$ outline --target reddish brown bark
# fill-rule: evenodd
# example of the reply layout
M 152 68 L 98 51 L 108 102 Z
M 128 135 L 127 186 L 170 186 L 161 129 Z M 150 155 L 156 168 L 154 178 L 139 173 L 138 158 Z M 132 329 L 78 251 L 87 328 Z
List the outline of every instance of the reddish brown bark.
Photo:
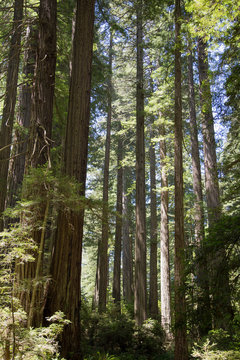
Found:
M 23 0 L 15 0 L 14 7 L 14 11 L 13 26 L 8 59 L 8 63 L 6 85 L 6 91 L 4 101 L 1 123 L 0 140 L 0 174 L 0 231 L 2 231 L 4 226 L 2 214 L 5 209 L 5 206 L 7 194 L 7 181 L 9 166 L 9 162 L 12 139 L 12 133 L 14 120 L 17 91 L 18 72 L 19 66 L 19 61 L 21 46 L 22 21 L 23 15 Z
M 186 313 L 185 290 L 185 268 L 184 264 L 185 260 L 184 251 L 185 251 L 184 230 L 184 216 L 183 199 L 184 195 L 183 190 L 183 170 L 182 147 L 183 137 L 182 130 L 182 106 L 181 83 L 181 40 L 180 36 L 181 28 L 181 4 L 180 0 L 175 0 L 175 266 L 174 270 L 175 278 L 174 280 L 175 288 L 175 360 L 187 360 L 188 356 L 186 330 Z
M 53 249 L 51 270 L 52 282 L 49 292 L 45 312 L 47 314 L 51 314 L 58 310 L 62 310 L 72 323 L 65 328 L 61 341 L 61 345 L 62 355 L 70 359 L 80 359 L 82 356 L 80 342 L 81 334 L 80 330 L 81 282 L 82 243 L 83 233 L 84 207 L 78 211 L 66 211 L 62 208 L 58 217 L 56 237 Z M 92 62 L 93 33 L 95 0 L 78 0 L 76 14 L 76 26 L 73 43 L 73 50 L 72 73 L 70 85 L 68 113 L 64 157 L 64 173 L 71 177 L 75 178 L 81 186 L 80 195 L 84 195 L 85 191 L 85 187 L 87 164 L 88 140 L 90 113 L 91 66 Z
M 115 240 L 114 253 L 114 260 L 113 283 L 113 296 L 114 302 L 118 305 L 120 311 L 121 289 L 120 283 L 121 275 L 121 260 L 122 238 L 122 204 L 123 184 L 123 180 L 122 157 L 122 140 L 123 139 L 119 138 L 118 143 L 118 159 L 117 190 L 117 204 L 116 208 L 117 212 L 116 221 Z
M 146 282 L 146 221 L 145 198 L 145 164 L 144 119 L 144 103 L 143 80 L 143 35 L 142 12 L 142 0 L 138 0 L 137 3 L 137 83 L 136 124 L 136 227 L 135 250 L 135 271 L 134 304 L 135 320 L 137 325 L 141 325 L 146 318 L 147 293 Z

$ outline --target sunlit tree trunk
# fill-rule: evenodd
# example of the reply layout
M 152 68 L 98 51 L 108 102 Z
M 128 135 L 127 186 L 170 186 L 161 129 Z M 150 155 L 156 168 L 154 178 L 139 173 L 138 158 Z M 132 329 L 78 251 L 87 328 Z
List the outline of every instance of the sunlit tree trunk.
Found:
M 164 124 L 161 124 L 160 129 L 160 152 L 161 174 L 161 215 L 160 234 L 161 256 L 161 318 L 161 322 L 162 326 L 166 333 L 167 339 L 168 340 L 172 339 L 171 328 L 171 314 L 170 281 L 170 274 L 169 251 L 169 239 L 168 216 L 169 200 L 168 181 L 168 177 L 166 167 L 166 158 L 167 154 L 166 151 L 165 128 Z
M 114 260 L 113 283 L 113 296 L 114 302 L 118 305 L 120 311 L 121 289 L 120 285 L 121 283 L 121 260 L 122 238 L 122 204 L 123 184 L 123 180 L 122 157 L 122 151 L 123 143 L 121 137 L 118 140 L 118 148 L 117 152 L 118 160 L 117 164 L 118 168 L 117 181 L 117 204 L 116 208 L 117 212 L 116 219 L 115 242 L 114 251 Z
M 157 235 L 157 208 L 156 185 L 156 157 L 154 145 L 151 141 L 149 151 L 150 163 L 150 200 L 151 198 L 150 213 L 151 218 L 150 227 L 150 278 L 149 304 L 149 314 L 151 318 L 156 318 L 158 314 L 158 295 L 157 272 L 157 250 L 158 246 Z M 150 141 L 154 138 L 152 127 L 150 130 Z
M 135 250 L 135 276 L 134 299 L 134 304 L 135 320 L 137 325 L 141 325 L 146 318 L 146 297 L 147 299 L 146 286 L 146 221 L 145 198 L 145 164 L 144 119 L 144 103 L 143 80 L 143 35 L 142 12 L 142 0 L 138 0 L 137 3 L 137 92 L 136 115 L 137 124 L 136 125 L 136 227 Z
M 217 168 L 216 149 L 213 114 L 212 111 L 212 99 L 210 86 L 208 61 L 207 46 L 204 40 L 201 37 L 198 41 L 198 57 L 199 75 L 200 87 L 201 117 L 203 140 L 205 179 L 206 195 L 208 215 L 208 221 L 210 227 L 216 223 L 219 219 L 221 214 L 221 208 Z M 214 327 L 228 328 L 233 313 L 231 305 L 231 300 L 228 270 L 226 262 L 226 256 L 224 248 L 216 252 L 210 261 L 211 272 L 210 275 L 210 283 L 212 295 L 212 304 Z
M 14 13 L 12 33 L 9 52 L 5 95 L 1 122 L 0 139 L 0 231 L 2 231 L 4 226 L 2 214 L 5 209 L 6 198 L 7 194 L 7 181 L 9 166 L 9 162 L 12 138 L 12 133 L 14 120 L 17 91 L 18 72 L 19 66 L 19 61 L 21 46 L 22 21 L 23 15 L 23 0 L 15 0 L 14 5 Z
M 81 342 L 80 319 L 81 297 L 81 273 L 84 208 L 77 211 L 65 211 L 61 209 L 58 216 L 56 234 L 52 256 L 51 273 L 52 281 L 49 291 L 45 311 L 45 315 L 50 315 L 59 310 L 63 311 L 67 318 L 72 322 L 64 330 L 61 340 L 61 349 L 62 355 L 68 359 L 82 359 Z M 87 169 L 88 137 L 89 130 L 90 108 L 91 72 L 93 40 L 94 14 L 95 0 L 78 0 L 76 14 L 76 27 L 74 35 L 73 48 L 72 73 L 70 85 L 68 114 L 64 155 L 64 174 L 75 178 L 81 185 L 80 195 L 84 196 L 85 192 L 86 173 Z
M 109 59 L 109 67 L 110 75 L 108 81 L 108 102 L 107 125 L 107 129 L 105 149 L 104 171 L 103 188 L 103 199 L 102 222 L 102 233 L 98 248 L 98 257 L 97 266 L 96 281 L 95 298 L 95 302 L 100 312 L 105 311 L 106 307 L 107 295 L 108 273 L 108 244 L 109 232 L 108 209 L 109 175 L 110 149 L 111 135 L 112 108 L 112 84 L 111 80 L 112 62 L 112 51 L 113 43 L 112 34 L 110 34 Z
M 192 163 L 193 187 L 195 198 L 194 203 L 195 239 L 198 251 L 200 252 L 203 245 L 204 235 L 204 221 L 203 198 L 202 187 L 201 172 L 199 150 L 198 133 L 196 117 L 195 97 L 193 73 L 193 58 L 191 49 L 189 49 L 188 64 L 188 77 L 189 99 L 190 125 L 191 145 Z M 208 271 L 206 271 L 208 265 L 205 257 L 198 265 L 196 270 L 198 290 L 197 296 L 199 320 L 199 330 L 200 336 L 206 335 L 211 328 L 211 313 L 209 293 Z
M 175 360 L 187 360 L 188 358 L 186 326 L 186 312 L 185 289 L 185 268 L 184 264 L 185 260 L 184 251 L 185 251 L 184 232 L 184 216 L 183 199 L 184 195 L 183 190 L 183 170 L 182 147 L 183 137 L 182 130 L 182 106 L 181 83 L 181 40 L 180 36 L 181 28 L 181 4 L 180 0 L 175 0 L 175 264 L 174 273 L 175 277 L 174 281 L 175 289 Z
M 130 215 L 129 206 L 130 201 L 128 191 L 128 185 L 129 169 L 125 167 L 123 170 L 123 208 L 122 225 L 123 259 L 123 298 L 127 304 L 133 304 L 133 263 L 132 246 L 132 242 L 131 238 L 129 234 L 130 223 L 129 219 Z

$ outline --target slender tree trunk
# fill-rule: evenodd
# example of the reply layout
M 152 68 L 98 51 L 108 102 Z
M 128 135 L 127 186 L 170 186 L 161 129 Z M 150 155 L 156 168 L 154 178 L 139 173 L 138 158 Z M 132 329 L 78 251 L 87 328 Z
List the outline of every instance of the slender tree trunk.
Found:
M 62 310 L 71 322 L 64 330 L 61 342 L 61 349 L 62 355 L 68 359 L 81 359 L 82 355 L 80 343 L 81 334 L 80 327 L 81 285 L 82 240 L 83 236 L 84 207 L 78 211 L 72 211 L 68 212 L 61 209 L 58 218 L 55 242 L 53 248 L 51 271 L 52 281 L 49 291 L 45 311 L 46 316 L 52 314 L 58 310 Z M 72 72 L 69 96 L 69 103 L 66 134 L 64 158 L 64 173 L 71 177 L 74 177 L 81 185 L 80 195 L 84 196 L 85 192 L 85 188 L 87 165 L 88 139 L 90 112 L 91 69 L 92 59 L 93 38 L 94 16 L 94 0 L 78 0 L 76 14 L 76 26 L 73 45 L 73 53 Z
M 36 60 L 36 50 L 37 44 L 36 33 L 30 25 L 27 30 L 27 49 L 24 54 L 24 63 L 23 72 L 26 82 L 20 87 L 19 102 L 19 109 L 17 115 L 17 127 L 15 131 L 13 149 L 11 155 L 13 158 L 10 163 L 9 176 L 9 189 L 7 202 L 8 206 L 13 207 L 20 196 L 19 192 L 22 184 L 25 166 L 25 160 L 27 149 L 27 143 L 28 137 L 25 130 L 29 129 L 31 116 L 31 105 L 32 85 L 34 73 L 34 68 Z
M 204 157 L 205 179 L 206 195 L 208 214 L 208 219 L 210 227 L 218 221 L 221 215 L 221 209 L 218 178 L 217 168 L 216 151 L 214 128 L 214 123 L 212 109 L 212 101 L 209 77 L 208 73 L 209 71 L 208 62 L 207 45 L 201 37 L 198 41 L 198 57 L 200 88 L 200 97 L 202 117 L 201 118 L 202 125 L 203 143 Z M 228 270 L 226 264 L 226 258 L 225 249 L 223 248 L 216 252 L 210 261 L 211 271 L 211 276 L 210 283 L 212 295 L 212 304 L 214 327 L 228 328 L 230 319 L 232 318 L 233 313 L 231 304 L 231 300 Z
M 198 133 L 197 126 L 195 104 L 195 96 L 193 74 L 193 59 L 191 49 L 188 58 L 188 77 L 189 99 L 190 121 L 191 147 L 192 159 L 193 185 L 195 200 L 194 204 L 195 208 L 194 214 L 195 224 L 195 236 L 196 242 L 198 246 L 203 243 L 204 235 L 204 223 L 203 200 L 202 187 L 201 172 L 199 150 Z
M 18 73 L 19 65 L 19 61 L 21 46 L 22 21 L 23 15 L 23 0 L 15 0 L 14 5 L 14 13 L 12 35 L 10 43 L 6 84 L 6 89 L 1 123 L 0 138 L 0 231 L 2 231 L 4 226 L 2 214 L 5 209 L 5 206 L 7 194 L 7 181 L 9 166 L 10 151 L 11 149 L 10 145 L 12 141 L 12 134 L 14 119 L 17 90 Z
M 29 134 L 28 149 L 25 164 L 25 175 L 31 169 L 47 163 L 50 168 L 50 154 L 53 112 L 53 104 L 55 80 L 56 52 L 56 29 L 57 1 L 47 0 L 41 0 L 39 11 L 39 28 L 38 41 L 39 45 L 36 56 L 36 67 L 33 88 L 31 117 Z M 45 213 L 48 208 L 45 185 L 40 184 L 38 196 L 44 198 L 39 204 L 37 209 L 31 209 L 35 215 L 35 224 L 32 225 L 34 229 L 31 235 L 38 249 L 34 255 L 35 261 L 17 266 L 17 274 L 18 280 L 28 284 L 28 288 L 21 292 L 20 297 L 22 303 L 29 317 L 28 322 L 28 326 L 38 326 L 42 323 L 43 287 L 39 282 L 39 278 L 42 274 L 42 266 L 43 252 L 39 251 L 40 245 L 44 246 L 46 226 Z M 21 222 L 28 222 L 27 218 L 23 213 Z M 42 229 L 39 231 L 39 224 L 42 224 Z
M 123 212 L 122 227 L 123 249 L 123 297 L 127 304 L 133 304 L 133 264 L 132 247 L 132 243 L 131 239 L 129 235 L 129 226 L 130 228 L 129 219 L 130 214 L 129 209 L 129 205 L 128 184 L 129 170 L 125 167 L 123 170 Z
M 202 248 L 204 239 L 204 221 L 203 200 L 202 187 L 201 172 L 199 150 L 198 134 L 196 116 L 195 97 L 193 73 L 193 59 L 191 50 L 189 47 L 188 66 L 188 77 L 189 99 L 190 121 L 191 147 L 192 161 L 193 187 L 195 198 L 194 205 L 195 209 L 194 213 L 195 227 L 195 240 L 199 251 Z M 197 284 L 199 288 L 198 300 L 199 326 L 199 330 L 200 336 L 206 335 L 211 328 L 211 320 L 209 290 L 208 271 L 206 271 L 208 265 L 207 263 L 207 259 L 204 258 L 198 266 L 196 270 L 197 272 Z
M 153 131 L 151 127 L 150 132 L 150 140 L 151 142 L 149 151 L 150 161 L 150 189 L 151 206 L 150 210 L 151 216 L 150 242 L 151 240 L 150 249 L 150 280 L 149 303 L 149 314 L 151 318 L 156 318 L 158 314 L 158 295 L 157 272 L 157 250 L 158 246 L 157 235 L 157 208 L 156 185 L 156 161 L 155 148 L 152 142 L 153 137 Z
M 168 182 L 168 177 L 166 167 L 166 152 L 165 127 L 163 123 L 160 127 L 160 151 L 161 173 L 161 218 L 160 233 L 161 255 L 161 324 L 167 336 L 167 340 L 171 340 L 172 336 L 171 331 L 171 314 L 170 281 L 170 274 L 169 251 L 169 239 L 168 216 L 169 199 Z
M 186 325 L 186 313 L 185 290 L 185 268 L 184 264 L 185 260 L 184 252 L 185 248 L 184 235 L 184 216 L 183 199 L 184 195 L 183 190 L 183 170 L 182 147 L 183 132 L 182 125 L 182 106 L 181 83 L 181 40 L 180 36 L 181 28 L 181 4 L 180 0 L 175 0 L 175 270 L 175 348 L 175 360 L 188 360 L 187 348 Z
M 134 304 L 135 320 L 137 325 L 142 325 L 146 318 L 146 300 L 147 296 L 146 291 L 146 224 L 145 195 L 145 159 L 144 114 L 144 103 L 143 80 L 143 36 L 142 13 L 142 0 L 138 0 L 137 3 L 137 93 L 136 116 L 137 123 L 136 126 L 136 227 L 135 250 L 135 285 Z
M 211 226 L 215 221 L 219 219 L 221 213 L 218 178 L 217 170 L 216 149 L 214 129 L 214 124 L 212 110 L 212 102 L 209 78 L 208 75 L 208 66 L 207 47 L 205 43 L 202 39 L 199 39 L 198 44 L 199 77 L 200 83 L 200 96 L 202 116 L 202 122 L 203 144 L 204 154 L 205 180 L 209 225 Z
M 115 243 L 114 261 L 113 284 L 113 298 L 115 303 L 119 306 L 119 310 L 121 310 L 120 306 L 121 294 L 120 282 L 121 276 L 121 251 L 122 245 L 121 247 L 122 237 L 122 204 L 123 184 L 123 180 L 122 157 L 122 150 L 123 144 L 121 138 L 118 138 L 118 148 L 117 152 L 118 156 L 118 163 L 117 186 L 117 208 L 116 206 L 117 213 L 116 220 Z
M 111 81 L 112 61 L 112 51 L 113 43 L 112 34 L 110 34 L 109 59 L 109 66 L 110 76 L 108 80 L 108 103 L 107 126 L 107 131 L 105 149 L 104 173 L 103 186 L 103 199 L 102 222 L 102 234 L 98 249 L 98 257 L 96 279 L 96 288 L 95 292 L 96 296 L 96 303 L 100 312 L 105 311 L 106 307 L 107 295 L 108 273 L 108 244 L 109 232 L 108 209 L 108 199 L 109 177 L 110 148 L 111 134 L 112 108 L 112 85 Z

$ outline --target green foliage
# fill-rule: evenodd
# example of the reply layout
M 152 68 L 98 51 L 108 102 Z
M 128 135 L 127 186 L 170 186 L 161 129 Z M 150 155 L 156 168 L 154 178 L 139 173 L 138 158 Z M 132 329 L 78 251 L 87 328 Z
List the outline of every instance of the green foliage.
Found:
M 164 354 L 163 345 L 164 335 L 159 321 L 150 319 L 145 322 L 142 327 L 136 327 L 134 322 L 127 312 L 119 314 L 114 306 L 107 313 L 101 314 L 94 312 L 90 313 L 90 309 L 83 305 L 82 314 L 82 327 L 84 331 L 82 338 L 85 351 L 84 353 L 90 355 L 85 359 L 96 359 L 103 354 L 112 354 L 116 355 L 112 359 L 159 359 L 164 357 L 156 357 Z
M 239 360 L 240 358 L 240 352 L 238 351 L 225 351 L 217 350 L 215 349 L 216 345 L 215 344 L 211 344 L 209 339 L 201 346 L 199 346 L 195 345 L 195 347 L 192 353 L 192 357 L 199 360 Z
M 64 319 L 64 314 L 60 312 L 56 312 L 51 318 L 47 319 L 51 324 L 47 327 L 33 328 L 26 328 L 26 322 L 27 318 L 26 314 L 21 307 L 15 310 L 6 307 L 0 309 L 0 316 L 1 320 L 0 331 L 0 356 L 2 359 L 7 347 L 7 349 L 14 359 L 19 360 L 17 359 L 35 360 L 42 359 L 47 360 L 60 359 L 58 351 L 58 345 L 57 338 L 63 330 L 64 326 L 70 322 Z

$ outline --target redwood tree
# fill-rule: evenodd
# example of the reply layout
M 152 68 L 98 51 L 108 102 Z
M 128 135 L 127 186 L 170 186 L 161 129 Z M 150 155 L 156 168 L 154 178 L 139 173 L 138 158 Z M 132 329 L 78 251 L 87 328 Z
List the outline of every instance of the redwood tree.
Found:
M 184 277 L 185 279 L 184 253 L 185 249 L 184 234 L 184 227 L 183 188 L 183 170 L 182 147 L 183 137 L 182 130 L 182 106 L 181 83 L 181 40 L 180 36 L 181 30 L 181 0 L 175 0 L 175 266 L 174 271 L 175 277 L 174 281 L 175 289 L 175 360 L 188 360 L 187 348 L 186 325 L 186 316 L 185 285 Z
M 106 308 L 107 291 L 108 277 L 108 244 L 109 232 L 108 209 L 108 199 L 109 177 L 110 148 L 111 136 L 112 109 L 112 82 L 111 78 L 112 66 L 112 53 L 113 41 L 112 34 L 110 34 L 109 57 L 109 67 L 108 90 L 107 92 L 108 96 L 108 101 L 107 124 L 107 130 L 105 148 L 104 170 L 103 187 L 103 198 L 102 221 L 102 229 L 101 240 L 99 241 L 96 280 L 95 298 L 95 302 L 98 307 L 100 312 L 104 311 Z
M 23 16 L 23 0 L 15 0 L 14 5 L 14 12 L 12 34 L 10 42 L 6 84 L 6 89 L 1 122 L 0 139 L 0 173 L 0 231 L 2 231 L 4 226 L 2 214 L 5 209 L 5 205 L 7 193 L 7 181 L 9 166 L 9 162 L 12 138 L 12 133 L 14 120 L 17 91 L 18 72 L 21 47 L 22 20 Z
M 198 61 L 199 73 L 200 91 L 201 117 L 203 140 L 205 179 L 206 194 L 208 217 L 209 226 L 212 227 L 220 219 L 221 213 L 221 207 L 219 189 L 218 175 L 216 153 L 216 148 L 214 128 L 214 122 L 212 108 L 212 99 L 210 85 L 208 60 L 207 45 L 203 38 L 199 38 L 198 43 Z M 212 309 L 213 313 L 214 327 L 226 328 L 227 329 L 229 325 L 229 321 L 232 317 L 233 313 L 231 303 L 229 280 L 228 269 L 226 263 L 226 258 L 225 249 L 223 248 L 214 253 L 210 261 L 210 284 L 212 296 Z
M 135 271 L 134 306 L 135 318 L 137 325 L 141 325 L 146 318 L 146 300 L 147 296 L 146 291 L 147 291 L 146 284 L 146 220 L 145 197 L 145 160 L 144 111 L 143 73 L 143 25 L 142 12 L 143 4 L 142 0 L 138 0 L 136 3 L 137 9 L 137 81 L 136 118 L 136 227 L 135 250 Z
M 123 179 L 122 156 L 122 147 L 123 143 L 121 138 L 119 136 L 118 142 L 117 155 L 118 159 L 117 164 L 118 169 L 117 178 L 117 204 L 116 208 L 117 212 L 116 219 L 115 240 L 114 253 L 114 260 L 113 283 L 113 298 L 119 309 L 120 309 L 121 291 L 121 281 L 120 283 L 121 275 L 121 260 L 122 238 L 122 210 L 123 188 Z
M 36 55 L 36 61 L 32 97 L 31 114 L 28 144 L 25 166 L 25 175 L 29 173 L 30 168 L 35 168 L 46 164 L 50 167 L 50 154 L 52 127 L 54 90 L 55 84 L 56 48 L 56 30 L 57 0 L 40 0 L 39 15 L 38 47 Z M 42 249 L 44 245 L 45 231 L 45 226 L 49 205 L 44 194 L 46 194 L 45 186 L 43 183 L 39 186 L 38 193 L 38 197 L 44 200 L 39 201 L 38 206 L 31 208 L 34 215 L 34 224 L 32 224 L 32 230 L 31 235 L 37 247 L 37 251 L 34 254 L 35 260 L 31 262 L 17 266 L 17 272 L 18 280 L 30 285 L 20 293 L 20 298 L 23 305 L 28 314 L 28 326 L 40 326 L 42 319 L 42 288 L 39 280 L 42 270 Z M 28 218 L 23 212 L 22 219 L 22 223 L 28 222 Z M 26 189 L 27 193 L 31 193 L 31 189 Z
M 152 127 L 151 123 L 150 134 L 150 141 L 151 141 L 149 150 L 150 164 L 150 197 L 151 201 L 150 210 L 151 221 L 150 222 L 150 242 L 151 240 L 150 247 L 150 279 L 149 302 L 149 314 L 152 318 L 156 318 L 158 314 L 158 295 L 157 272 L 157 250 L 158 246 L 157 231 L 157 206 L 156 183 L 156 160 L 155 147 L 152 141 L 154 136 Z
M 189 101 L 190 128 L 191 144 L 192 165 L 193 187 L 195 197 L 194 202 L 195 237 L 196 247 L 198 252 L 202 252 L 204 237 L 204 221 L 203 198 L 201 174 L 200 158 L 199 151 L 198 132 L 196 116 L 195 96 L 193 72 L 193 57 L 191 48 L 189 48 L 188 63 L 188 79 Z M 197 266 L 196 272 L 197 284 L 198 287 L 197 302 L 199 318 L 199 329 L 200 335 L 206 335 L 211 328 L 210 300 L 209 295 L 209 289 L 208 272 L 206 271 L 207 265 L 207 260 L 204 256 Z
M 79 195 L 85 196 L 85 187 L 87 164 L 88 140 L 90 112 L 90 102 L 91 74 L 93 39 L 94 17 L 95 0 L 77 0 L 76 25 L 73 43 L 73 49 L 72 70 L 69 95 L 69 102 L 65 143 L 64 158 L 64 174 L 69 176 L 75 178 L 80 185 Z M 68 358 L 77 359 L 81 358 L 80 337 L 81 278 L 82 245 L 84 212 L 84 205 L 77 211 L 70 211 L 60 210 L 58 217 L 55 241 L 53 248 L 51 271 L 52 282 L 49 292 L 45 310 L 45 314 L 52 314 L 59 309 L 64 312 L 67 318 L 71 321 L 70 325 L 66 327 L 62 337 L 61 344 L 62 355 Z
M 167 153 L 166 151 L 165 128 L 164 124 L 160 124 L 160 134 L 161 138 L 160 143 L 160 152 L 161 174 L 161 214 L 160 235 L 161 257 L 161 324 L 166 333 L 168 339 L 172 338 L 171 337 L 171 305 L 170 280 L 170 272 L 169 249 L 169 230 L 168 219 L 169 199 L 168 180 L 168 176 L 166 168 L 166 161 Z

